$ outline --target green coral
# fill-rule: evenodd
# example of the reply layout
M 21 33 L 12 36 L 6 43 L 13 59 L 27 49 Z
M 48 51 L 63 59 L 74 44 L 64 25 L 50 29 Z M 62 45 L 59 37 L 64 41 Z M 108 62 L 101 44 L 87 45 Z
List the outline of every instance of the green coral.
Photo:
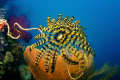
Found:
M 28 66 L 22 65 L 20 65 L 19 69 L 22 80 L 31 80 L 32 75 L 30 71 Z
M 6 55 L 4 60 L 7 62 L 13 62 L 14 60 L 14 58 L 11 52 L 6 52 Z
M 1 76 L 5 74 L 5 70 L 3 69 L 6 67 L 0 66 L 1 70 L 0 68 L 0 79 L 1 77 Z
M 6 74 L 5 73 L 5 70 L 1 70 L 0 73 L 2 75 Z

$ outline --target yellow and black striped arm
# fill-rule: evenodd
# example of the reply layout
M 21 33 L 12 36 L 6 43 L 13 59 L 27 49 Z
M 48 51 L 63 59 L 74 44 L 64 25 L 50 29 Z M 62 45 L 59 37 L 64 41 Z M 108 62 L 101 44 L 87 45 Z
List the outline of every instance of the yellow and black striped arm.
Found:
M 44 38 L 46 39 L 42 39 L 31 45 L 30 49 L 32 50 L 33 49 L 36 47 L 37 47 L 43 44 L 48 41 L 48 38 Z
M 37 56 L 35 62 L 35 63 L 37 66 L 39 62 L 44 53 L 44 49 L 43 51 L 42 49 L 38 51 Z
M 42 34 L 37 34 L 39 35 L 35 36 L 34 40 L 41 39 L 42 38 L 49 37 L 49 34 L 47 33 L 40 33 Z
M 49 72 L 49 68 L 51 56 L 51 54 L 48 50 L 48 52 L 46 52 L 45 61 L 45 68 L 46 72 Z
M 66 63 L 70 64 L 75 65 L 79 64 L 79 62 L 71 59 L 67 54 L 66 56 L 66 52 L 65 49 L 61 49 L 60 52 L 62 57 Z
M 73 44 L 67 43 L 65 48 L 71 53 L 75 56 L 80 60 L 82 58 L 83 54 L 82 52 L 81 54 L 81 52 L 77 50 L 78 49 L 73 46 L 71 45 Z
M 55 69 L 56 61 L 57 61 L 58 53 L 55 51 L 51 51 L 52 56 L 51 60 L 52 58 L 51 63 L 51 73 L 53 73 Z

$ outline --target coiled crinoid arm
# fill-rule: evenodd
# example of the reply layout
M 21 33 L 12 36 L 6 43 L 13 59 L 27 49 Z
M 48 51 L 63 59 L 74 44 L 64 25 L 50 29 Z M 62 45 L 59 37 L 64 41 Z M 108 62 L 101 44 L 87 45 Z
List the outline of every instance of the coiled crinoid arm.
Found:
M 21 26 L 19 25 L 21 24 L 15 23 L 14 22 L 14 26 L 15 30 L 20 34 L 16 37 L 13 37 L 10 33 L 10 27 L 8 23 L 7 24 L 7 20 L 5 23 L 7 26 L 8 30 L 7 35 L 13 39 L 19 39 L 21 35 L 21 32 L 15 28 L 16 24 L 21 30 L 28 31 L 33 30 L 37 30 L 41 32 L 42 34 L 42 31 L 38 28 L 24 28 Z
M 74 69 L 75 73 L 74 71 L 75 75 L 74 73 L 75 77 L 72 77 L 71 74 L 72 74 L 69 69 L 68 65 L 66 64 L 68 71 L 68 73 L 70 77 L 72 80 L 76 80 L 80 78 L 84 73 L 87 68 L 88 68 L 88 57 L 87 59 L 86 54 L 84 54 L 80 60 L 79 58 L 79 63 L 80 64 L 76 65 L 75 71 Z M 82 50 L 79 51 L 82 52 Z

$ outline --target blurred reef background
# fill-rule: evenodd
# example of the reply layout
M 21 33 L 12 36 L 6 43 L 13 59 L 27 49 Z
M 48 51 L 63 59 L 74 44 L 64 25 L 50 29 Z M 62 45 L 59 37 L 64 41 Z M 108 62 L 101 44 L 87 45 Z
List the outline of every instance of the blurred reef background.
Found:
M 96 58 L 90 58 L 91 62 L 91 68 L 86 71 L 84 76 L 77 80 L 120 80 L 120 68 L 119 70 L 120 62 L 120 49 L 119 51 L 120 45 L 120 14 L 120 1 L 118 0 L 87 0 L 0 0 L 0 20 L 5 19 L 8 23 L 10 26 L 11 33 L 13 36 L 17 36 L 18 34 L 16 30 L 14 28 L 14 23 L 17 22 L 23 27 L 26 28 L 38 28 L 40 24 L 41 25 L 47 27 L 47 17 L 50 16 L 53 18 L 57 19 L 58 15 L 62 13 L 62 17 L 71 16 L 69 17 L 73 16 L 75 17 L 74 21 L 79 20 L 81 21 L 80 25 L 81 25 L 87 29 L 87 30 L 83 31 L 87 34 L 88 38 L 88 41 L 94 50 L 96 54 Z M 7 36 L 7 27 L 0 21 L 0 80 L 40 80 L 49 75 L 43 75 L 39 73 L 39 71 L 43 71 L 44 68 L 37 67 L 33 64 L 29 62 L 34 60 L 35 59 L 31 57 L 31 54 L 35 57 L 34 52 L 30 53 L 28 49 L 29 48 L 28 46 L 34 43 L 34 37 L 41 32 L 37 31 L 23 31 L 19 29 L 22 34 L 20 38 L 21 39 L 16 40 L 12 39 L 11 38 Z M 59 69 L 62 70 L 67 74 L 64 64 L 63 67 Z M 66 78 L 61 78 L 64 79 L 68 79 L 70 80 L 66 74 Z M 57 77 L 60 77 L 60 74 L 56 74 Z M 77 74 L 73 71 L 70 72 L 75 74 Z M 60 64 L 63 63 L 59 61 L 58 63 Z M 60 72 L 58 67 L 57 69 L 59 73 Z M 37 74 L 34 72 L 38 71 Z M 55 76 L 50 75 L 53 77 Z M 37 49 L 34 50 L 37 51 Z M 29 60 L 26 59 L 29 58 Z M 43 64 L 42 61 L 41 64 Z M 86 73 L 91 73 L 89 74 Z

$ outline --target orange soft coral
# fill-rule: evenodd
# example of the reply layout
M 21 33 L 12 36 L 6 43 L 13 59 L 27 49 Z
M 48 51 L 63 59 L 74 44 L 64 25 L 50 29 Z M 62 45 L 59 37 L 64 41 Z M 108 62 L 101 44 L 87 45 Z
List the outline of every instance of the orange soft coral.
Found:
M 39 80 L 71 80 L 70 75 L 69 77 L 67 66 L 68 66 L 70 73 L 72 77 L 76 77 L 79 76 L 79 75 L 82 70 L 79 65 L 68 65 L 68 63 L 66 67 L 66 63 L 61 56 L 60 54 L 57 59 L 55 71 L 54 73 L 49 73 L 51 72 L 46 73 L 45 68 L 45 64 L 44 66 L 45 62 L 45 54 L 44 57 L 41 58 L 39 64 L 37 65 L 35 64 L 36 54 L 39 50 L 37 49 L 32 49 L 34 50 L 30 51 L 30 46 L 28 46 L 25 51 L 24 54 L 24 58 L 27 63 L 29 67 L 29 68 L 33 74 L 36 79 Z M 89 55 L 88 63 L 88 67 L 91 67 L 89 66 L 93 65 L 93 56 L 91 55 Z M 77 60 L 77 58 L 73 56 L 70 57 L 74 60 Z M 85 75 L 83 74 L 84 77 L 87 77 L 85 73 Z M 85 79 L 82 77 L 79 78 L 82 80 L 81 78 Z M 91 69 L 90 72 L 92 72 Z M 93 66 L 92 67 L 93 69 Z

